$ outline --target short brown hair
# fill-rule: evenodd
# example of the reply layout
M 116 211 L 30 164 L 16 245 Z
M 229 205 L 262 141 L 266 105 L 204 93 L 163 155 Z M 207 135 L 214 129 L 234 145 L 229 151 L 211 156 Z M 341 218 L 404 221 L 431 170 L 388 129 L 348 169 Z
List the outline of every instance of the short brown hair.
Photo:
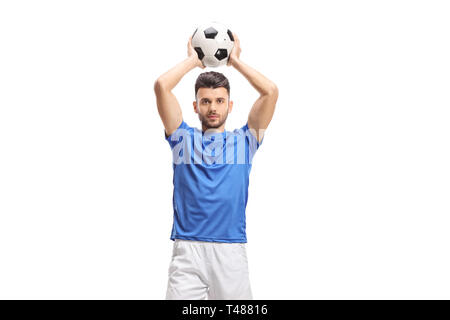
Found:
M 197 93 L 200 87 L 201 88 L 210 88 L 214 89 L 219 87 L 223 87 L 227 90 L 229 98 L 230 96 L 230 87 L 228 79 L 221 73 L 213 71 L 208 71 L 210 72 L 205 72 L 200 74 L 197 79 L 195 85 L 195 97 L 197 97 Z

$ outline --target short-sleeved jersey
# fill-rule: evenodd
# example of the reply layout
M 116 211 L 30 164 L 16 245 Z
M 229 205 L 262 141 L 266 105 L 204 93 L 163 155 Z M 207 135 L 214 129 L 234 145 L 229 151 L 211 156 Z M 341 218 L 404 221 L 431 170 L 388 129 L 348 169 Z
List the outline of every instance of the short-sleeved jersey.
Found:
M 246 209 L 248 197 L 249 176 L 254 155 L 263 141 L 257 142 L 255 131 L 249 129 L 247 122 L 242 128 L 218 133 L 203 131 L 189 125 L 183 120 L 179 127 L 168 137 L 164 131 L 165 138 L 169 143 L 172 150 L 173 162 L 173 225 L 170 240 L 179 239 L 218 242 L 247 242 L 246 229 Z

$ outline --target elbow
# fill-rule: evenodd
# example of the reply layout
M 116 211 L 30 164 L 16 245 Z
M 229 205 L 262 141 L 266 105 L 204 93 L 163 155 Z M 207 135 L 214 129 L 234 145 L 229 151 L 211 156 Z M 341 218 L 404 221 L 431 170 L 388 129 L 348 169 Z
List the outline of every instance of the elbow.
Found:
M 274 84 L 272 84 L 269 90 L 269 94 L 278 96 L 278 87 Z
M 159 77 L 154 83 L 154 90 L 155 92 L 159 92 L 166 89 L 167 87 L 167 86 L 164 81 L 162 81 Z
M 263 95 L 272 96 L 278 95 L 278 88 L 275 83 L 271 82 L 270 83 L 265 89 L 265 93 L 264 91 Z
M 265 94 L 266 96 L 277 97 L 278 97 L 278 87 L 274 84 L 272 84 L 267 90 Z
M 162 87 L 162 83 L 160 79 L 157 79 L 154 83 L 154 91 L 156 92 L 161 91 Z

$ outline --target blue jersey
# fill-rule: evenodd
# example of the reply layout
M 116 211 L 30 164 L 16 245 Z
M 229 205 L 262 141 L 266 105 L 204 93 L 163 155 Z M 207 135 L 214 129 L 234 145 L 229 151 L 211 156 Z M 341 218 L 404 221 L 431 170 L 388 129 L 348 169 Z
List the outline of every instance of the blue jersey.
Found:
M 255 131 L 249 130 L 247 122 L 242 128 L 218 133 L 203 131 L 189 125 L 183 120 L 179 127 L 170 136 L 164 135 L 172 150 L 173 162 L 173 225 L 170 240 L 179 239 L 218 242 L 247 242 L 246 231 L 246 217 L 245 213 L 248 196 L 249 176 L 251 169 L 253 156 L 262 142 L 257 141 Z

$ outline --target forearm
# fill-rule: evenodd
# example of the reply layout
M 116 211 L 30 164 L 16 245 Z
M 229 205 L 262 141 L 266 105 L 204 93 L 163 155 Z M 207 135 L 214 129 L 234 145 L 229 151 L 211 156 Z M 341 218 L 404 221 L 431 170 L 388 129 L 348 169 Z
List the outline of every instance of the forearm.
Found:
M 182 61 L 165 73 L 159 77 L 155 83 L 155 87 L 157 85 L 164 88 L 166 90 L 172 90 L 178 83 L 184 75 L 196 67 L 196 60 L 195 62 L 196 57 L 191 56 Z
M 272 81 L 268 79 L 259 72 L 246 64 L 239 59 L 234 61 L 232 65 L 250 82 L 250 84 L 262 95 L 269 94 L 276 90 L 276 85 Z

